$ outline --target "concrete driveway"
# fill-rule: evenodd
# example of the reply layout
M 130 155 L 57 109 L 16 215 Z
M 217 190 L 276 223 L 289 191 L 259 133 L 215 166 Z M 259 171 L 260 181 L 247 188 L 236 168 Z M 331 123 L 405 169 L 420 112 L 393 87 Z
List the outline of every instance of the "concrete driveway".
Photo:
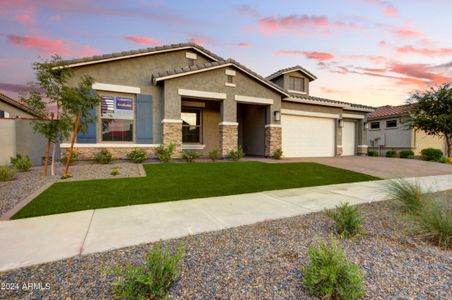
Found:
M 378 177 L 387 179 L 405 177 L 414 177 L 438 175 L 452 174 L 452 165 L 411 159 L 388 158 L 382 157 L 370 157 L 348 156 L 346 157 L 310 158 L 283 159 L 281 162 L 314 162 L 363 173 Z

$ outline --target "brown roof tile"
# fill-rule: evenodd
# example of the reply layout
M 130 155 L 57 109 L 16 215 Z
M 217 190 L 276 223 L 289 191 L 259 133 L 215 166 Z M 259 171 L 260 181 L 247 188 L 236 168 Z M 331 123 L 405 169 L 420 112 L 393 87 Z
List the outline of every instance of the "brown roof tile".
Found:
M 378 107 L 375 111 L 369 114 L 368 115 L 368 119 L 371 120 L 380 119 L 390 117 L 394 117 L 399 116 L 406 115 L 410 112 L 411 105 L 407 105 L 393 106 L 388 105 L 386 106 Z

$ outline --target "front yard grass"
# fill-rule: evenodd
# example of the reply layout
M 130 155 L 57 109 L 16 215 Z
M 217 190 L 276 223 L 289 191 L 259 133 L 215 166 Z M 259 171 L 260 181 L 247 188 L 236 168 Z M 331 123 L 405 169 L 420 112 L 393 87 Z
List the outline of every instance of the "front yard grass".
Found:
M 13 216 L 15 219 L 92 209 L 171 201 L 186 199 L 229 195 L 292 188 L 375 180 L 379 178 L 364 174 L 314 163 L 292 163 L 272 164 L 248 161 L 241 162 L 196 163 L 192 164 L 145 164 L 146 177 L 135 178 L 105 179 L 55 183 Z

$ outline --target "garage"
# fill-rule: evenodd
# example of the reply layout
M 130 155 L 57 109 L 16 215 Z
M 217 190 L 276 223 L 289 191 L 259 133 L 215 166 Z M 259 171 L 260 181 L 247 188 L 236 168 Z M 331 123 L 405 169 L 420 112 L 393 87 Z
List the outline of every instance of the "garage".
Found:
M 335 156 L 335 119 L 329 118 L 301 116 L 297 115 L 284 114 L 281 116 L 282 132 L 282 143 L 283 155 L 286 157 L 330 157 Z
M 343 151 L 342 155 L 345 156 L 351 156 L 355 155 L 355 149 L 356 141 L 355 137 L 356 133 L 356 122 L 352 121 L 345 121 L 343 122 L 342 135 L 342 143 Z

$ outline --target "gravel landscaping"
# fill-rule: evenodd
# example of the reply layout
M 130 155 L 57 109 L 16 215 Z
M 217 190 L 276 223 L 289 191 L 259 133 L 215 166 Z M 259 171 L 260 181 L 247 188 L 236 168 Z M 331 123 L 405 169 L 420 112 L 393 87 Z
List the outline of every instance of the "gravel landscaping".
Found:
M 334 231 L 334 223 L 322 213 L 314 213 L 308 215 L 266 222 L 166 241 L 162 244 L 174 248 L 182 244 L 186 244 L 186 253 L 182 261 L 184 271 L 181 278 L 171 290 L 170 299 L 253 299 L 262 298 L 285 299 L 311 299 L 306 293 L 301 284 L 302 276 L 300 270 L 302 266 L 307 264 L 307 248 L 319 238 L 329 239 Z M 452 268 L 452 253 L 427 244 L 411 237 L 406 233 L 410 226 L 403 223 L 404 217 L 397 212 L 392 201 L 366 204 L 359 206 L 365 219 L 365 229 L 366 233 L 363 237 L 351 240 L 340 240 L 349 260 L 358 264 L 366 273 L 364 284 L 365 299 L 449 299 L 452 292 L 451 280 Z M 50 284 L 50 289 L 38 291 L 0 291 L 0 299 L 23 299 L 46 298 L 63 299 L 67 297 L 74 299 L 111 299 L 113 276 L 106 274 L 106 270 L 115 266 L 123 265 L 127 262 L 139 263 L 153 245 L 147 244 L 108 252 L 79 257 L 41 265 L 0 273 L 0 283 L 21 283 L 28 282 Z
M 0 215 L 5 213 L 31 194 L 46 184 L 55 182 L 59 180 L 63 174 L 64 168 L 63 164 L 57 163 L 55 168 L 56 176 L 51 176 L 43 177 L 42 174 L 43 167 L 33 167 L 29 172 L 17 172 L 16 177 L 13 181 L 4 182 L 0 182 Z M 70 168 L 70 174 L 74 176 L 63 181 L 71 181 L 89 179 L 114 178 L 127 177 L 136 177 L 140 175 L 138 165 L 130 162 L 118 161 L 112 163 L 103 165 L 90 162 L 78 162 Z M 113 177 L 110 173 L 113 167 L 119 167 L 120 174 Z M 50 174 L 50 167 L 47 172 Z

